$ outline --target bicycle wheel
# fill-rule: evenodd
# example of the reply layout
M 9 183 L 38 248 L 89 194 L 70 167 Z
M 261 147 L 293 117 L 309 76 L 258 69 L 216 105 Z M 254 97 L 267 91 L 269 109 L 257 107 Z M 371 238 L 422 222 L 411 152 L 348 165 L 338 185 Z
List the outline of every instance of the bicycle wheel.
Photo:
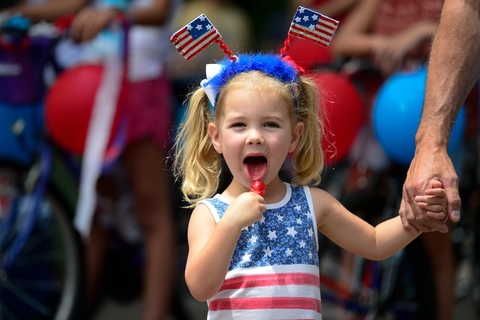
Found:
M 13 200 L 9 215 L 0 219 L 0 229 L 4 231 L 0 238 L 0 267 L 0 319 L 18 319 L 41 320 L 46 319 L 63 320 L 72 319 L 74 315 L 74 310 L 80 297 L 80 290 L 82 270 L 81 251 L 79 239 L 69 220 L 55 198 L 47 194 L 41 202 L 39 213 L 27 238 L 11 263 L 7 266 L 5 262 L 12 251 L 15 241 L 21 234 L 27 219 L 27 208 L 32 197 L 28 195 L 20 195 Z

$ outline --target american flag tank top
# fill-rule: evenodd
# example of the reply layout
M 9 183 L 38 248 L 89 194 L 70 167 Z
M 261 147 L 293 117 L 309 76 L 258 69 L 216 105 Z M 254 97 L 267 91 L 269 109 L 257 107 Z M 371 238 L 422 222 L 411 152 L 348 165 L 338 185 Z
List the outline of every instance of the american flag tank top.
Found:
M 309 187 L 293 187 L 285 182 L 287 192 L 283 200 L 275 204 L 267 204 L 262 220 L 242 230 L 234 252 L 226 278 L 219 292 L 208 301 L 208 319 L 321 319 L 321 306 L 318 249 L 318 239 L 316 221 Z M 213 198 L 203 201 L 209 208 L 218 223 L 229 204 L 228 200 L 218 194 Z

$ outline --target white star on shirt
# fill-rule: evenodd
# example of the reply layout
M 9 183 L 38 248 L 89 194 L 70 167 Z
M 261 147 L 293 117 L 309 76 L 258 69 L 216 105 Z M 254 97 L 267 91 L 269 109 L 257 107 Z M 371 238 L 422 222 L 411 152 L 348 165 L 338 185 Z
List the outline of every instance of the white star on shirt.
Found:
M 287 256 L 291 256 L 293 251 L 289 248 L 287 248 L 287 250 L 285 252 Z
M 207 30 L 211 30 L 213 28 L 212 25 L 208 24 L 206 27 Z
M 252 243 L 252 244 L 257 242 L 258 237 L 257 237 L 253 235 L 252 236 L 249 241 Z
M 297 22 L 298 24 L 301 20 L 301 18 L 297 17 L 295 19 L 296 24 Z
M 265 254 L 264 255 L 264 256 L 268 256 L 271 257 L 273 250 L 271 250 L 268 246 L 267 248 L 263 250 Z
M 299 242 L 301 248 L 304 248 L 306 244 L 306 242 L 302 240 Z
M 251 254 L 247 253 L 246 252 L 242 259 L 243 262 L 250 262 L 250 258 Z
M 186 27 L 189 32 L 192 28 L 192 27 L 190 24 L 186 26 Z
M 276 233 L 276 231 L 269 231 L 268 237 L 271 241 L 272 240 L 277 238 Z
M 206 17 L 205 15 L 202 15 L 198 18 L 202 21 L 205 21 Z
M 313 232 L 312 228 L 309 228 L 308 233 L 309 233 L 309 237 L 312 237 L 313 236 Z
M 196 28 L 198 30 L 202 30 L 202 25 L 198 24 Z
M 315 13 L 312 17 L 313 20 L 318 20 L 319 16 L 316 14 Z
M 278 222 L 279 221 L 283 221 L 283 216 L 281 215 L 277 215 Z
M 311 214 L 310 211 L 307 211 L 306 214 L 305 214 L 307 218 L 311 218 Z
M 297 224 L 302 224 L 303 222 L 301 218 L 297 218 L 296 221 Z
M 299 205 L 297 205 L 293 208 L 297 211 L 300 211 L 301 210 L 301 206 Z
M 304 13 L 305 8 L 304 7 L 300 7 L 302 8 L 299 8 L 299 12 L 302 13 Z
M 312 259 L 312 255 L 313 256 L 311 252 L 308 253 L 310 254 L 308 254 L 310 259 Z
M 265 223 L 265 218 L 262 214 L 262 217 L 260 221 L 261 223 Z
M 305 22 L 308 21 L 309 21 L 309 17 L 308 16 L 304 16 L 303 19 Z
M 293 236 L 291 237 L 295 237 L 295 236 L 297 233 L 294 228 L 295 227 L 287 227 L 288 231 L 287 234 Z
M 309 27 L 310 30 L 314 30 L 315 29 L 315 25 L 311 24 Z

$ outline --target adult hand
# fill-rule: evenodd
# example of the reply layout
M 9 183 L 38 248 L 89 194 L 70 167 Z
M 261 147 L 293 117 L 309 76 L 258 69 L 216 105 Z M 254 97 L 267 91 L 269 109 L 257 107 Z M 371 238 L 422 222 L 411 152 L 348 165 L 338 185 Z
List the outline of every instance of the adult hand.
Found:
M 112 19 L 118 15 L 118 11 L 114 9 L 110 8 L 97 9 L 93 8 L 86 8 L 79 12 L 76 16 L 72 24 L 71 29 L 71 35 L 74 40 L 81 42 L 87 41 L 93 39 L 97 35 L 103 30 L 105 29 Z
M 436 28 L 436 22 L 421 21 L 406 29 L 391 35 L 378 37 L 380 40 L 373 43 L 371 52 L 373 61 L 377 64 L 385 75 L 390 75 L 400 70 L 405 70 L 409 54 L 415 50 L 421 47 L 425 40 L 431 38 Z
M 461 200 L 459 196 L 458 185 L 458 178 L 450 158 L 445 150 L 438 150 L 434 151 L 417 147 L 416 153 L 410 165 L 403 188 L 403 196 L 399 213 L 401 217 L 403 225 L 407 230 L 413 233 L 420 231 L 424 232 L 437 231 L 445 233 L 449 231 L 446 222 L 447 217 L 454 222 L 458 222 L 460 218 L 460 212 Z M 424 194 L 425 189 L 429 189 L 436 180 L 440 181 L 447 194 L 447 216 L 441 217 L 437 215 L 436 217 L 429 216 L 424 209 L 419 208 L 415 200 L 415 196 Z

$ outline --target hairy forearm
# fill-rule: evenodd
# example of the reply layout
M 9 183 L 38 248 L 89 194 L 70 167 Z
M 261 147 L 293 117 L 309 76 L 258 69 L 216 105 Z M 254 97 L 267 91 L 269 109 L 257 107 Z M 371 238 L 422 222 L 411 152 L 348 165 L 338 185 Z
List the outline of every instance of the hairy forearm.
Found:
M 480 40 L 480 1 L 468 0 L 463 1 L 453 0 L 446 0 L 442 12 L 441 20 L 433 42 L 428 67 L 428 72 L 424 106 L 422 118 L 416 137 L 417 148 L 447 149 L 451 130 L 459 110 L 480 74 L 480 48 L 478 44 Z

